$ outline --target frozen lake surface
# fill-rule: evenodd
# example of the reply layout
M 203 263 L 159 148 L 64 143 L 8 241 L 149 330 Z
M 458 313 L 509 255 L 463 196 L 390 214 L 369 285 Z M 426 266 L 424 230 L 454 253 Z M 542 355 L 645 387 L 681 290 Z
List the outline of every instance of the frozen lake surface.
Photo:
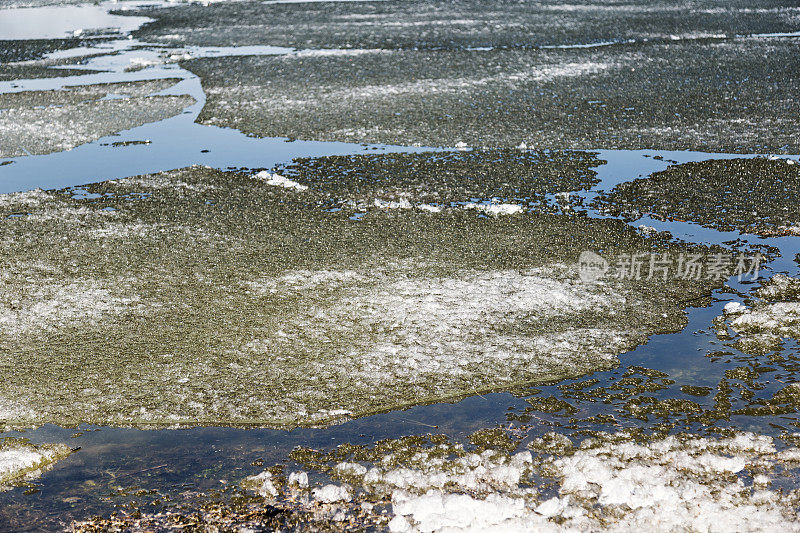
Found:
M 461 32 L 448 41 L 454 72 L 425 82 L 398 80 L 395 66 L 375 70 L 372 58 L 402 57 L 399 66 L 450 53 L 424 42 L 419 51 L 387 44 L 383 30 L 362 30 L 387 14 L 374 2 L 336 3 L 336 23 L 356 29 L 351 41 L 323 47 L 324 32 L 307 34 L 308 47 L 271 38 L 239 41 L 235 28 L 260 9 L 301 9 L 306 2 L 264 2 L 231 8 L 218 29 L 185 39 L 186 26 L 144 28 L 155 42 L 131 32 L 158 18 L 141 15 L 154 7 L 185 10 L 185 21 L 205 16 L 201 6 L 143 6 L 137 2 L 36 6 L 0 10 L 0 41 L 58 40 L 1 65 L 42 76 L 0 78 L 0 207 L 9 209 L 2 238 L 20 249 L 6 254 L 2 294 L 3 349 L 25 352 L 57 366 L 38 376 L 5 355 L 0 362 L 11 386 L 0 389 L 0 438 L 29 440 L 0 451 L 0 486 L 5 467 L 28 470 L 0 493 L 0 531 L 53 530 L 98 515 L 203 509 L 214 496 L 237 498 L 240 481 L 273 465 L 310 472 L 312 486 L 332 481 L 376 502 L 365 474 L 336 475 L 336 462 L 388 465 L 373 474 L 394 491 L 378 498 L 374 515 L 383 508 L 403 518 L 391 524 L 441 528 L 448 520 L 425 514 L 424 493 L 444 463 L 405 462 L 402 446 L 380 448 L 380 440 L 443 434 L 455 445 L 477 446 L 476 431 L 500 431 L 517 452 L 554 453 L 562 471 L 534 471 L 559 481 L 559 488 L 524 494 L 526 482 L 486 478 L 492 489 L 456 478 L 459 495 L 497 502 L 495 524 L 476 516 L 462 527 L 576 519 L 568 497 L 604 506 L 615 498 L 628 503 L 604 477 L 599 496 L 576 490 L 579 456 L 542 445 L 555 432 L 577 443 L 600 432 L 642 431 L 654 440 L 635 455 L 648 468 L 667 468 L 658 453 L 688 454 L 686 471 L 700 476 L 704 465 L 747 490 L 770 492 L 761 507 L 747 507 L 751 493 L 731 502 L 742 517 L 768 517 L 776 527 L 797 527 L 781 513 L 792 506 L 779 490 L 796 490 L 796 462 L 789 457 L 800 429 L 794 388 L 799 372 L 797 297 L 790 283 L 757 294 L 762 281 L 778 274 L 800 277 L 800 231 L 793 206 L 782 207 L 800 187 L 796 144 L 761 151 L 759 139 L 742 135 L 730 152 L 679 149 L 689 137 L 676 121 L 674 131 L 641 131 L 676 149 L 538 149 L 545 128 L 521 132 L 512 145 L 501 135 L 489 147 L 451 140 L 474 139 L 481 126 L 462 107 L 475 89 L 496 101 L 499 117 L 505 97 L 494 85 L 530 95 L 551 92 L 553 101 L 563 76 L 591 77 L 618 66 L 617 59 L 598 56 L 573 62 L 568 70 L 538 65 L 538 56 L 509 48 L 515 34 L 483 43 L 479 32 Z M 647 252 L 673 256 L 703 249 L 708 254 L 761 255 L 759 277 L 720 276 L 714 283 L 672 289 L 651 279 L 627 286 L 623 275 L 594 293 L 548 270 L 557 262 L 537 248 L 551 247 L 553 256 L 604 242 L 598 253 Z M 666 173 L 690 164 L 735 160 L 743 169 L 732 187 L 753 188 L 753 217 L 767 219 L 759 194 L 773 170 L 751 169 L 746 160 L 785 166 L 784 190 L 773 200 L 781 212 L 760 235 L 704 217 L 701 200 Z M 746 9 L 728 19 L 743 25 L 673 38 L 606 34 L 573 41 L 537 42 L 535 48 L 556 53 L 604 54 L 593 49 L 703 45 L 715 50 L 767 43 L 781 54 L 787 42 L 796 44 L 796 8 L 764 8 L 779 32 L 747 19 Z M 127 357 L 133 365 L 160 348 L 132 343 L 82 387 L 79 361 L 112 358 L 116 352 L 91 337 L 95 322 L 109 338 L 128 340 L 146 331 L 170 347 L 190 346 L 169 361 L 148 361 L 139 376 L 123 376 Z M 248 324 L 242 294 L 210 296 L 200 306 L 203 277 L 220 273 L 216 285 L 262 265 L 264 251 L 288 250 L 274 273 L 234 281 L 273 305 Z M 341 506 L 356 523 L 386 526 L 356 499 L 349 508 L 332 489 L 312 495 L 325 524 Z M 264 377 L 245 360 L 277 353 L 275 385 L 243 401 L 242 384 L 226 376 Z M 152 330 L 151 317 L 184 313 L 231 345 L 196 342 L 189 326 Z M 495 77 L 458 78 L 474 60 L 469 55 L 498 53 Z M 282 383 L 303 383 L 291 356 L 309 348 L 301 371 L 318 380 L 318 397 L 306 397 Z M 399 117 L 386 131 L 347 123 L 361 120 L 365 101 L 374 106 L 375 117 Z M 426 94 L 453 106 L 455 118 L 427 119 Z M 195 278 L 173 296 L 164 288 L 147 291 L 185 269 Z M 344 90 L 324 72 L 326 68 L 368 72 Z M 341 377 L 373 369 L 374 389 L 340 386 Z M 776 442 L 776 450 L 750 436 L 716 450 L 718 438 L 748 431 Z M 608 465 L 626 453 L 625 445 L 609 442 L 597 446 Z M 384 402 L 376 392 L 407 389 L 419 400 Z M 580 104 L 596 109 L 621 106 L 616 94 Z M 464 513 L 454 496 L 444 492 L 437 504 L 454 514 Z M 61 381 L 85 418 L 57 400 Z M 678 433 L 709 439 L 688 444 L 657 440 Z M 104 286 L 107 267 L 138 264 Z M 715 187 L 715 173 L 701 166 L 690 175 Z M 75 345 L 73 362 L 47 357 L 70 350 L 70 338 L 87 340 Z M 525 63 L 547 75 L 508 72 L 508 64 Z M 176 243 L 207 266 L 196 268 L 182 254 L 169 251 Z M 509 510 L 502 498 L 530 498 L 524 509 Z M 408 138 L 431 139 L 440 130 L 447 141 L 429 147 Z M 410 485 L 415 467 L 427 473 L 416 494 Z M 38 400 L 24 403 L 19 392 L 42 386 Z M 748 466 L 726 470 L 726 456 L 744 457 Z M 460 378 L 457 384 L 432 371 L 431 361 Z M 430 23 L 430 19 L 397 24 L 401 42 L 406 28 Z M 206 206 L 223 206 L 230 214 L 201 216 Z M 506 458 L 485 459 L 487 468 L 509 467 Z M 646 189 L 647 177 L 665 179 L 661 189 Z M 77 272 L 61 269 L 73 249 Z M 143 415 L 131 416 L 128 402 L 141 401 Z M 130 215 L 118 213 L 129 199 L 138 203 Z M 640 190 L 617 189 L 638 179 L 646 185 Z M 626 213 L 616 214 L 617 193 L 624 196 Z M 726 214 L 726 190 L 713 207 Z M 702 146 L 707 123 L 692 130 Z M 100 386 L 103 371 L 119 389 Z M 699 449 L 720 451 L 714 464 Z M 496 158 L 474 165 L 468 154 Z M 287 127 L 283 137 L 257 134 Z M 141 395 L 125 387 L 141 379 Z M 661 4 L 651 8 L 661 16 L 670 10 Z M 332 106 L 315 108 L 317 96 Z

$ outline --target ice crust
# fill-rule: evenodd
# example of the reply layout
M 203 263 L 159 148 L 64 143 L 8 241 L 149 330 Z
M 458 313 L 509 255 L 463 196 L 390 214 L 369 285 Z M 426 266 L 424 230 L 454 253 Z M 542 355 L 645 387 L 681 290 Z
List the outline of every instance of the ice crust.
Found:
M 714 320 L 719 336 L 728 337 L 726 324 L 737 336 L 737 347 L 747 352 L 765 352 L 779 347 L 783 340 L 789 338 L 800 339 L 800 279 L 780 274 L 776 274 L 754 293 L 759 297 L 750 308 L 740 302 L 731 302 L 725 305 L 723 314 Z
M 299 191 L 303 191 L 308 189 L 308 187 L 299 183 L 289 179 L 276 173 L 271 173 L 266 171 L 262 171 L 254 175 L 253 177 L 264 181 L 269 185 L 292 189 Z
M 8 438 L 0 441 L 0 491 L 9 488 L 9 485 L 22 481 L 34 479 L 40 475 L 44 470 L 54 463 L 70 454 L 71 450 L 68 446 L 61 444 L 52 445 L 48 444 L 35 446 L 23 440 Z
M 391 494 L 393 516 L 388 525 L 392 532 L 519 531 L 711 531 L 799 531 L 800 525 L 794 510 L 798 500 L 797 490 L 783 492 L 772 484 L 781 468 L 797 468 L 800 451 L 792 447 L 779 452 L 772 438 L 745 432 L 722 438 L 679 435 L 639 442 L 622 433 L 587 439 L 578 447 L 557 455 L 535 458 L 529 451 L 511 455 L 495 449 L 448 458 L 422 451 L 410 459 L 414 466 L 392 468 L 381 466 L 397 461 L 391 452 L 362 475 L 345 463 L 335 466 L 333 471 L 347 471 L 352 481 L 370 494 Z M 551 496 L 539 492 L 534 475 L 555 479 L 558 494 Z
M 0 422 L 24 427 L 48 422 L 135 425 L 247 424 L 279 427 L 326 424 L 383 410 L 582 374 L 618 365 L 618 355 L 646 341 L 655 331 L 680 327 L 684 318 L 679 300 L 707 289 L 702 283 L 689 283 L 656 293 L 615 279 L 585 286 L 570 259 L 587 243 L 606 242 L 611 249 L 649 249 L 656 243 L 621 224 L 522 213 L 507 217 L 482 217 L 458 207 L 432 215 L 415 210 L 378 209 L 357 223 L 344 214 L 319 210 L 321 194 L 312 187 L 302 193 L 244 175 L 196 167 L 57 191 L 40 191 L 0 196 L 0 239 L 10 252 L 3 262 L 0 296 L 0 365 L 11 377 L 0 384 Z

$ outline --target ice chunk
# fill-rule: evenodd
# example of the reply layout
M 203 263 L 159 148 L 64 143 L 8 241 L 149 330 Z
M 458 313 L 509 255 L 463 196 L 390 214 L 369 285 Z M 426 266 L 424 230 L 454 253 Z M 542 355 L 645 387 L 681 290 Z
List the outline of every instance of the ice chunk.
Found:
M 723 310 L 726 315 L 739 314 L 743 313 L 747 311 L 747 307 L 739 302 L 730 302 L 725 305 Z
M 263 180 L 267 185 L 277 186 L 289 189 L 293 189 L 299 191 L 304 191 L 308 189 L 308 187 L 278 174 L 265 171 L 262 171 L 252 176 L 256 179 Z
M 309 486 L 308 473 L 300 471 L 302 472 L 293 472 L 289 475 L 287 484 L 290 486 L 295 485 L 301 488 L 306 488 Z
M 278 495 L 278 491 L 273 482 L 273 477 L 271 473 L 267 471 L 261 473 L 247 478 L 242 483 L 243 487 L 256 491 L 260 496 L 267 497 L 275 497 Z
M 7 438 L 0 441 L 0 490 L 9 485 L 22 480 L 38 477 L 42 471 L 57 461 L 64 458 L 72 452 L 71 448 L 62 444 L 48 444 L 36 446 L 22 439 Z
M 325 503 L 348 502 L 352 499 L 349 491 L 346 487 L 332 484 L 328 484 L 320 488 L 317 488 L 312 491 L 314 498 L 318 501 Z
M 523 212 L 523 207 L 517 204 L 501 203 L 468 203 L 464 205 L 464 209 L 474 209 L 482 212 L 488 215 L 492 216 L 511 215 L 518 214 Z

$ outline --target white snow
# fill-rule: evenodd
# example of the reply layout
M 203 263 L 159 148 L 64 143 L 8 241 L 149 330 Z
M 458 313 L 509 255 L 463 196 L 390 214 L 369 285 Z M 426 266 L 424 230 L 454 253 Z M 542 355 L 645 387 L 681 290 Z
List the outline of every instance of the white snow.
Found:
M 408 200 L 403 198 L 397 201 L 387 201 L 380 199 L 374 199 L 374 206 L 383 209 L 410 209 L 414 207 Z
M 346 463 L 340 463 L 335 466 L 334 470 L 341 474 L 357 476 L 363 476 L 367 471 L 366 467 L 358 463 L 344 462 Z
M 715 318 L 715 323 L 720 331 L 725 329 L 721 327 L 725 320 L 739 337 L 740 349 L 751 352 L 769 351 L 775 349 L 786 338 L 800 339 L 800 279 L 776 273 L 767 283 L 753 293 L 762 300 L 753 302 L 752 308 L 748 308 L 737 302 L 726 303 L 722 317 Z
M 651 226 L 643 225 L 639 225 L 637 228 L 641 233 L 647 236 L 653 235 L 658 233 L 657 229 Z
M 164 62 L 162 59 L 154 57 L 132 57 L 129 61 L 131 66 L 135 68 L 143 68 L 162 64 Z
M 79 322 L 95 323 L 105 318 L 133 310 L 141 310 L 137 304 L 138 296 L 124 296 L 116 294 L 99 280 L 85 279 L 75 281 L 66 285 L 56 280 L 39 282 L 24 295 L 6 295 L 0 287 L 0 298 L 13 304 L 0 307 L 0 327 L 8 333 L 19 334 L 34 330 L 49 329 Z M 109 282 L 107 286 L 116 286 L 118 282 Z
M 431 491 L 421 496 L 412 496 L 397 490 L 392 496 L 393 510 L 400 519 L 389 524 L 392 532 L 411 531 L 530 531 L 529 516 L 530 512 L 525 508 L 525 501 L 521 498 L 513 498 L 492 494 L 483 499 L 474 498 L 466 494 L 443 493 L 439 491 Z M 413 519 L 414 527 L 409 522 L 409 516 Z
M 44 202 L 52 201 L 53 197 L 46 191 L 37 188 L 29 191 L 14 193 L 0 195 L 0 206 L 5 208 L 14 205 L 20 205 L 28 207 L 32 207 L 37 206 Z
M 749 311 L 745 310 L 742 314 L 731 321 L 731 327 L 738 333 L 773 333 L 784 336 L 792 336 L 800 327 L 800 302 L 779 302 L 756 306 Z
M 346 284 L 353 284 L 366 281 L 366 277 L 359 273 L 351 270 L 340 271 L 332 270 L 297 270 L 285 274 L 279 277 L 246 282 L 242 283 L 247 289 L 257 294 L 270 294 L 289 291 L 293 292 L 306 291 L 332 286 L 336 287 Z
M 517 204 L 501 203 L 496 203 L 492 202 L 490 203 L 468 203 L 464 205 L 464 209 L 474 209 L 482 212 L 488 215 L 497 217 L 497 216 L 518 214 L 523 212 L 523 207 Z
M 466 482 L 462 468 L 456 466 L 462 459 L 421 468 L 416 475 L 428 480 L 408 490 L 399 488 L 392 491 L 393 517 L 389 525 L 392 532 L 519 531 L 699 531 L 715 532 L 738 531 L 800 531 L 792 497 L 770 488 L 776 462 L 788 453 L 777 454 L 771 438 L 744 432 L 728 439 L 670 437 L 644 444 L 611 438 L 607 444 L 588 438 L 575 453 L 544 462 L 544 472 L 558 481 L 558 495 L 544 500 L 538 499 L 535 489 L 525 488 L 526 476 L 504 478 L 502 482 L 480 489 Z M 737 474 L 747 469 L 759 472 L 757 479 L 758 490 L 752 491 Z M 475 466 L 473 472 L 484 471 Z
M 212 185 L 200 183 L 189 183 L 180 179 L 175 173 L 161 173 L 144 176 L 138 176 L 108 181 L 107 183 L 113 185 L 119 185 L 127 187 L 161 190 L 168 189 L 195 192 L 204 192 L 216 189 Z
M 282 314 L 276 321 L 275 331 L 243 342 L 235 350 L 244 357 L 285 358 L 323 348 L 325 360 L 310 355 L 309 373 L 325 372 L 330 382 L 382 402 L 389 393 L 396 398 L 416 398 L 452 394 L 467 383 L 507 383 L 525 376 L 587 367 L 596 368 L 616 363 L 616 355 L 636 344 L 643 336 L 639 329 L 575 327 L 553 331 L 550 327 L 529 331 L 524 324 L 543 324 L 556 317 L 568 317 L 587 312 L 614 320 L 620 309 L 636 301 L 636 297 L 604 283 L 589 287 L 568 275 L 572 265 L 552 265 L 541 271 L 464 272 L 460 277 L 416 277 L 412 274 L 423 265 L 387 266 L 361 273 L 349 271 L 299 271 L 242 282 L 246 290 L 276 302 L 284 298 L 298 302 L 300 312 Z M 309 383 L 292 392 L 284 407 L 296 414 L 320 395 L 334 394 Z M 304 419 L 328 419 L 340 413 L 350 416 L 355 404 L 339 403 L 332 407 L 304 412 Z M 397 276 L 398 269 L 409 272 L 410 276 Z
M 422 466 L 418 468 L 406 468 L 384 469 L 376 466 L 367 471 L 362 480 L 365 486 L 385 492 L 396 490 L 415 492 L 423 492 L 431 488 L 442 489 L 449 485 L 455 485 L 464 490 L 483 492 L 489 492 L 499 488 L 507 489 L 517 485 L 532 461 L 531 452 L 522 452 L 510 457 L 489 450 L 481 454 L 472 453 L 453 460 L 448 465 L 448 471 L 444 472 L 441 468 L 443 463 L 439 461 L 426 461 L 427 456 L 420 455 Z
M 367 54 L 387 54 L 392 52 L 386 49 L 307 49 L 305 50 L 300 50 L 281 56 L 287 59 L 296 58 L 319 57 L 344 57 L 359 56 Z
M 90 99 L 84 102 L 42 107 L 15 107 L 4 110 L 0 115 L 0 158 L 19 157 L 26 155 L 38 155 L 67 150 L 111 134 L 177 115 L 195 101 L 190 96 L 165 96 L 139 97 L 120 99 Z
M 442 206 L 430 204 L 412 204 L 407 198 L 401 198 L 397 200 L 384 200 L 377 197 L 373 202 L 373 206 L 380 209 L 397 209 L 402 210 L 415 209 L 426 212 L 433 213 L 438 213 L 442 212 L 444 208 Z
M 564 202 L 569 202 L 571 195 L 571 193 L 567 191 L 561 191 L 563 192 L 558 192 L 554 194 L 555 198 L 559 201 Z
M 791 277 L 783 274 L 775 274 L 772 278 L 754 293 L 760 298 L 771 300 L 778 300 L 797 299 L 797 296 L 800 295 L 800 279 Z
M 796 223 L 788 226 L 779 226 L 780 230 L 787 234 L 796 236 L 800 236 L 800 223 Z
M 258 179 L 264 181 L 267 185 L 277 186 L 289 189 L 293 189 L 299 191 L 304 191 L 308 189 L 308 186 L 303 185 L 287 178 L 276 173 L 271 173 L 267 171 L 261 171 L 253 176 L 254 179 Z

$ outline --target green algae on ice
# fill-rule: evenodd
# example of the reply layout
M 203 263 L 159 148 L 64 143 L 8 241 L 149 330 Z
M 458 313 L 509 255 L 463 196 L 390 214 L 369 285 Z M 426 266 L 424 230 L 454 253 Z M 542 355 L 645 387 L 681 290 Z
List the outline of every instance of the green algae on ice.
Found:
M 0 241 L 7 252 L 0 260 L 0 367 L 5 378 L 0 385 L 0 421 L 6 426 L 90 423 L 116 425 L 254 425 L 279 427 L 322 424 L 414 404 L 456 399 L 480 392 L 575 376 L 618 365 L 617 355 L 645 342 L 651 334 L 680 330 L 686 323 L 683 307 L 720 284 L 712 280 L 606 280 L 583 284 L 575 265 L 582 250 L 602 250 L 609 258 L 632 253 L 710 251 L 665 240 L 663 236 L 643 236 L 619 221 L 537 213 L 484 217 L 472 210 L 454 208 L 437 213 L 392 209 L 372 210 L 356 222 L 350 209 L 330 213 L 318 207 L 332 192 L 286 188 L 287 182 L 195 167 L 88 185 L 80 190 L 36 191 L 0 196 Z
M 249 1 L 214 5 L 186 4 L 137 12 L 155 20 L 133 32 L 141 40 L 176 46 L 227 46 L 272 45 L 298 49 L 286 55 L 197 58 L 180 64 L 200 77 L 208 100 L 198 118 L 200 123 L 235 128 L 252 136 L 436 146 L 516 147 L 522 142 L 538 148 L 690 150 L 737 153 L 798 153 L 798 82 L 795 33 L 800 29 L 792 0 L 779 0 L 755 9 L 745 1 L 698 0 L 690 5 L 639 0 L 616 4 L 466 0 L 446 2 L 423 0 L 411 2 L 282 3 Z
M 785 67 L 796 62 L 794 41 L 782 39 L 724 40 L 720 42 L 692 39 L 674 42 L 653 42 L 604 47 L 542 50 L 496 49 L 481 52 L 461 49 L 302 53 L 277 56 L 198 58 L 180 64 L 200 78 L 207 100 L 197 120 L 202 124 L 234 128 L 249 135 L 314 140 L 437 146 L 516 147 L 522 143 L 542 149 L 648 149 L 738 153 L 799 153 L 797 125 L 790 117 L 800 114 L 794 95 L 800 85 L 796 70 Z M 714 87 L 735 86 L 735 97 Z
M 543 45 L 568 46 L 578 44 L 604 46 L 624 43 L 631 39 L 643 41 L 717 41 L 727 36 L 760 33 L 797 31 L 799 26 L 793 15 L 796 5 L 790 0 L 775 0 L 754 10 L 750 1 L 736 0 L 721 4 L 712 0 L 698 0 L 690 6 L 667 1 L 634 0 L 620 4 L 541 2 L 521 2 L 514 0 L 457 0 L 445 3 L 428 0 L 403 2 L 343 2 L 309 3 L 244 1 L 229 5 L 185 3 L 161 8 L 146 7 L 116 12 L 154 18 L 154 22 L 145 24 L 134 32 L 134 36 L 144 41 L 171 45 L 220 46 L 271 45 L 308 49 L 348 49 L 357 52 L 367 49 L 448 50 L 533 49 Z
M 753 293 L 757 298 L 749 308 L 738 302 L 732 302 L 726 305 L 724 314 L 714 319 L 714 325 L 719 337 L 724 340 L 733 340 L 733 346 L 747 353 L 758 354 L 766 354 L 781 348 L 784 340 L 789 338 L 800 340 L 800 279 L 794 278 L 781 274 L 776 274 Z
M 572 151 L 552 151 L 517 149 L 480 149 L 437 152 L 336 156 L 297 159 L 279 170 L 284 175 L 331 197 L 331 205 L 355 202 L 359 205 L 370 206 L 378 205 L 415 206 L 427 205 L 429 209 L 438 209 L 453 203 L 497 199 L 513 201 L 543 209 L 546 203 L 545 195 L 588 189 L 599 181 L 595 168 L 603 163 L 595 153 Z
M 158 96 L 152 95 L 175 84 L 179 79 L 160 79 L 143 81 L 66 87 L 62 90 L 40 91 L 28 91 L 0 94 L 0 153 L 0 158 L 45 154 L 70 149 L 114 133 L 177 115 L 194 102 L 191 96 Z M 120 98 L 106 98 L 114 94 Z
M 84 39 L 72 37 L 60 39 L 0 40 L 0 81 L 76 76 L 99 73 L 82 66 L 86 59 L 95 54 L 89 53 L 81 56 L 55 59 L 47 58 L 43 56 L 54 52 L 73 48 L 94 46 L 108 39 L 94 38 Z
M 675 165 L 648 177 L 621 184 L 600 199 L 599 206 L 608 212 L 637 219 L 644 214 L 657 217 L 689 221 L 725 231 L 736 230 L 765 236 L 788 235 L 800 235 L 800 163 L 791 159 L 739 159 L 711 160 Z

